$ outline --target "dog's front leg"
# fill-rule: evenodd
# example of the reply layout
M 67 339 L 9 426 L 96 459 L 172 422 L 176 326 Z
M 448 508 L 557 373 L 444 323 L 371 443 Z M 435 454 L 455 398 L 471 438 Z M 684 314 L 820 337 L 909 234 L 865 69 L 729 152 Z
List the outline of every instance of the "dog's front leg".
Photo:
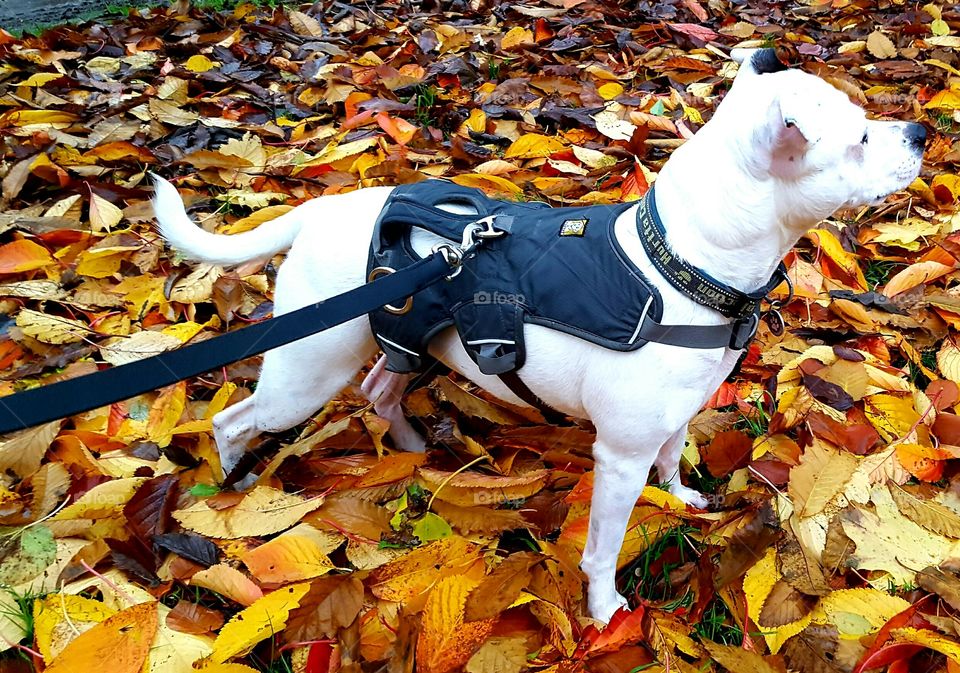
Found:
M 598 436 L 593 448 L 595 462 L 593 491 L 587 539 L 581 566 L 588 578 L 588 609 L 592 617 L 607 622 L 618 608 L 627 604 L 627 600 L 616 591 L 615 578 L 618 557 L 632 510 L 645 485 L 654 457 L 653 453 L 639 453 L 634 450 L 627 450 L 608 443 Z

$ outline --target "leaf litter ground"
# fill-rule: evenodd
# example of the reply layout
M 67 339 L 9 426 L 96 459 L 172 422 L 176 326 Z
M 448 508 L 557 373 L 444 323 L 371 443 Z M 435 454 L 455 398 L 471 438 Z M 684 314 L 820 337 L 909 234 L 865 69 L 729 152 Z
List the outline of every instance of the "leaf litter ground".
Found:
M 259 483 L 245 494 L 220 489 L 210 418 L 252 392 L 259 362 L 251 361 L 0 441 L 0 641 L 2 670 L 87 671 L 109 662 L 117 671 L 468 671 L 474 673 L 532 671 L 960 671 L 960 416 L 960 285 L 960 176 L 960 15 L 952 6 L 837 1 L 791 4 L 555 0 L 545 3 L 471 1 L 423 9 L 402 1 L 206 11 L 182 5 L 136 13 L 113 25 L 84 24 L 17 39 L 0 33 L 0 307 L 6 317 L 0 348 L 0 391 L 4 394 L 88 373 L 207 338 L 269 316 L 277 259 L 235 268 L 189 265 L 164 248 L 152 227 L 147 169 L 173 179 L 203 227 L 224 233 L 247 232 L 311 197 L 441 176 L 504 197 L 570 205 L 638 199 L 668 155 L 708 119 L 735 72 L 724 54 L 730 47 L 777 44 L 788 61 L 821 76 L 880 118 L 923 121 L 931 132 L 922 178 L 878 208 L 843 213 L 810 232 L 786 259 L 797 293 L 784 312 L 789 329 L 779 338 L 763 326 L 738 376 L 722 386 L 691 424 L 683 468 L 716 505 L 710 513 L 688 510 L 652 483 L 636 505 L 620 560 L 619 585 L 634 607 L 603 627 L 586 618 L 578 563 L 586 534 L 592 481 L 589 424 L 546 425 L 535 412 L 504 407 L 464 380 L 444 376 L 410 394 L 404 407 L 432 443 L 427 456 L 397 453 L 354 383 L 303 426 L 263 442 Z

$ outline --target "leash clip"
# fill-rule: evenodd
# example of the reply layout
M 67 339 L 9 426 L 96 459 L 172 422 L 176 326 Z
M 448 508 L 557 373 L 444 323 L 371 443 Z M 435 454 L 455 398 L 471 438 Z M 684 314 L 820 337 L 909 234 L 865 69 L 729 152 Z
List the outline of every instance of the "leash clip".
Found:
M 754 312 L 734 323 L 729 346 L 733 350 L 741 350 L 745 348 L 753 338 L 757 330 L 759 323 L 759 318 L 758 313 Z
M 506 234 L 508 230 L 494 228 L 497 215 L 488 215 L 469 224 L 464 228 L 460 245 L 456 246 L 448 243 L 441 243 L 434 246 L 432 252 L 440 252 L 454 271 L 445 278 L 450 281 L 462 271 L 464 259 L 468 257 L 476 248 L 486 240 L 497 238 Z

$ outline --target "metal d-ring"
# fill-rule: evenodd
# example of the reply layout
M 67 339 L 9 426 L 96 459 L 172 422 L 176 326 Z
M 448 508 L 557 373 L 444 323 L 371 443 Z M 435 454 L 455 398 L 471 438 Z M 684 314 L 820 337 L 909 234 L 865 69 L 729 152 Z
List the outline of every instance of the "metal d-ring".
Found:
M 387 312 L 396 315 L 402 315 L 407 313 L 412 309 L 413 303 L 413 297 L 409 296 L 401 307 L 396 307 L 390 304 L 385 304 L 383 307 Z M 397 270 L 386 266 L 379 266 L 372 269 L 368 276 L 368 282 L 372 282 L 381 276 L 395 273 Z

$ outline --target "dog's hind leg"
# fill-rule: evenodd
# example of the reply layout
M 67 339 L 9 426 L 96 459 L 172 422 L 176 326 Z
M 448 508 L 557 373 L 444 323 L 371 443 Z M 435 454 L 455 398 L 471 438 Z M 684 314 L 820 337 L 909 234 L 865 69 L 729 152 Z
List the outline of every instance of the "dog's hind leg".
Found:
M 385 355 L 381 357 L 365 378 L 360 389 L 374 405 L 374 410 L 376 414 L 390 423 L 389 434 L 398 448 L 408 451 L 421 453 L 426 450 L 426 444 L 422 436 L 416 431 L 403 414 L 401 403 L 403 394 L 413 375 L 399 374 L 386 370 L 387 359 Z
M 616 591 L 615 580 L 617 561 L 632 510 L 645 485 L 653 460 L 653 455 L 623 450 L 599 437 L 592 448 L 595 461 L 593 490 L 587 539 L 581 566 L 589 580 L 588 593 L 589 614 L 607 623 L 618 608 L 627 604 L 627 600 Z
M 257 389 L 252 396 L 218 414 L 212 422 L 225 475 L 232 470 L 247 449 L 249 441 L 261 433 L 284 431 L 306 420 L 352 381 L 365 363 L 375 354 L 377 348 L 364 316 L 266 353 Z
M 668 485 L 670 493 L 689 505 L 702 509 L 706 509 L 708 505 L 707 498 L 701 493 L 682 484 L 679 469 L 679 461 L 685 442 L 688 425 L 684 424 L 682 428 L 668 439 L 662 446 L 659 451 L 656 462 L 660 483 Z

